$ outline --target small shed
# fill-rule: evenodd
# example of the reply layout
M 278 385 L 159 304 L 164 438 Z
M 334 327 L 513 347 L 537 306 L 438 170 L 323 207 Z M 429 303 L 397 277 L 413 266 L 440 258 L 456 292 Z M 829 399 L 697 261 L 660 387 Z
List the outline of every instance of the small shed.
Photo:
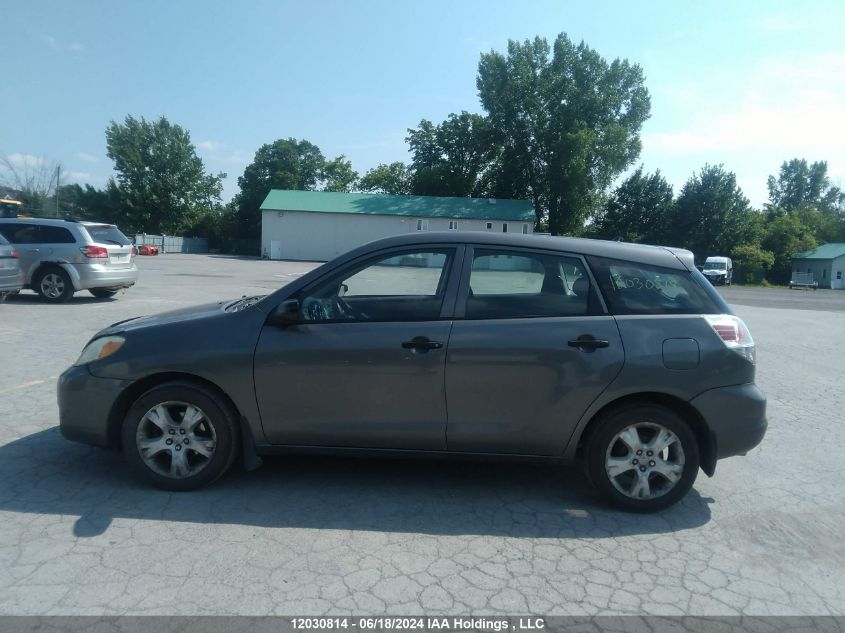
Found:
M 845 289 L 845 243 L 829 243 L 808 251 L 797 254 L 792 257 L 792 273 L 812 273 L 814 281 L 818 283 L 819 288 Z
M 282 190 L 273 189 L 262 202 L 262 256 L 272 259 L 326 261 L 353 248 L 373 240 L 394 235 L 418 231 L 452 230 L 457 231 L 489 231 L 513 233 L 533 233 L 535 214 L 532 202 L 524 200 L 415 196 L 398 196 L 371 194 Z

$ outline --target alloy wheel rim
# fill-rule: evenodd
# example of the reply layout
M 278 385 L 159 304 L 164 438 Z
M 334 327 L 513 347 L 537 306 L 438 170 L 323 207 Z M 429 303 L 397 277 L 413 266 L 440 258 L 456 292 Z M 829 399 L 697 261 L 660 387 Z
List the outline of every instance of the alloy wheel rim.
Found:
M 63 279 L 57 273 L 49 273 L 43 277 L 40 285 L 41 289 L 45 296 L 52 299 L 56 299 L 62 296 L 65 286 Z
M 680 480 L 684 470 L 685 458 L 681 442 L 675 433 L 660 424 L 651 422 L 642 422 L 627 426 L 614 436 L 608 446 L 606 453 L 605 470 L 609 480 L 616 490 L 629 498 L 637 500 L 647 500 L 661 497 L 673 489 Z
M 210 462 L 216 449 L 217 441 L 215 429 L 206 414 L 197 406 L 186 402 L 169 401 L 158 404 L 149 409 L 141 419 L 136 432 L 136 445 L 139 455 L 146 466 L 159 475 L 173 479 L 183 479 L 199 474 Z

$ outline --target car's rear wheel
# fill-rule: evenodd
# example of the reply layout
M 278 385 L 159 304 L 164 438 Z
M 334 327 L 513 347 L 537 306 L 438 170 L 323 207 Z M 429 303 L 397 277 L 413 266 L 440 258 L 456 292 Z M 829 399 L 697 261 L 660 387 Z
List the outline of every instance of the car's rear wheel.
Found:
M 602 496 L 617 508 L 635 512 L 653 512 L 669 507 L 681 499 L 691 489 L 699 469 L 699 451 L 695 436 L 686 421 L 676 413 L 662 406 L 646 404 L 630 404 L 613 410 L 601 419 L 589 439 L 585 454 L 590 477 Z
M 50 267 L 42 270 L 37 274 L 34 285 L 34 288 L 43 300 L 54 303 L 68 302 L 74 294 L 74 289 L 70 278 L 66 272 L 59 267 Z
M 164 384 L 146 392 L 135 401 L 125 417 L 122 432 L 122 442 L 124 453 L 131 468 L 138 477 L 157 487 L 172 491 L 186 491 L 201 488 L 215 481 L 231 466 L 237 453 L 238 441 L 236 415 L 222 397 L 210 389 L 199 384 L 178 382 Z
M 94 297 L 101 298 L 110 298 L 114 296 L 118 293 L 118 289 L 93 288 L 88 290 Z

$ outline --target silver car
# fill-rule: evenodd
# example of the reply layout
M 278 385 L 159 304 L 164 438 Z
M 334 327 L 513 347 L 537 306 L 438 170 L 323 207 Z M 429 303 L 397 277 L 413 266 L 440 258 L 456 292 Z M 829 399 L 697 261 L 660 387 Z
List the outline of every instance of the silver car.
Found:
M 76 291 L 87 290 L 96 297 L 112 297 L 121 289 L 135 285 L 139 272 L 134 261 L 135 251 L 129 239 L 112 224 L 56 219 L 30 218 L 0 219 L 0 233 L 18 252 L 24 287 L 33 289 L 46 301 L 59 303 L 70 300 Z
M 23 278 L 20 269 L 18 259 L 18 251 L 12 246 L 0 234 L 0 301 L 4 300 L 8 294 L 12 294 L 17 292 L 23 287 Z

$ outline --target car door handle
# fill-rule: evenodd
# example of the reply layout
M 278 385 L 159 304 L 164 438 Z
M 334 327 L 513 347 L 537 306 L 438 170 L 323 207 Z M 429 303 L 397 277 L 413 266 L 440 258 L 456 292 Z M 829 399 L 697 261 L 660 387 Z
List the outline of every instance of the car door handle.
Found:
M 568 341 L 568 345 L 571 347 L 575 347 L 579 348 L 583 351 L 592 351 L 596 349 L 609 347 L 609 341 L 594 338 L 592 335 L 581 335 L 577 339 Z
M 412 340 L 403 342 L 401 345 L 403 349 L 411 349 L 423 352 L 433 349 L 439 349 L 443 347 L 442 343 L 437 341 L 433 341 L 424 336 L 416 336 Z
M 30 248 L 28 252 L 32 253 L 36 253 L 40 252 L 40 249 L 36 248 L 32 248 L 31 250 Z

